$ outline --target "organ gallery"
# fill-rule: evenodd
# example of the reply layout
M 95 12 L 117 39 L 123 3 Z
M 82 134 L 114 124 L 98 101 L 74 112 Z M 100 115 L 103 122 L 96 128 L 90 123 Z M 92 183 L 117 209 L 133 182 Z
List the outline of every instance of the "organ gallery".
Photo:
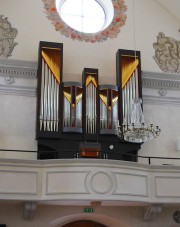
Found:
M 38 142 L 38 159 L 94 158 L 98 158 L 122 160 L 136 161 L 136 154 L 140 148 L 141 144 L 125 142 L 122 138 L 118 138 L 116 134 L 117 126 L 130 121 L 133 100 L 142 98 L 141 73 L 141 60 L 139 51 L 119 49 L 116 53 L 116 85 L 106 84 L 99 84 L 99 80 L 98 69 L 92 68 L 86 68 L 82 69 L 82 82 L 70 81 L 72 82 L 64 82 L 63 73 L 63 43 L 54 43 L 41 41 L 39 45 L 38 60 L 38 86 L 37 91 L 38 95 L 37 104 L 37 115 L 36 138 Z

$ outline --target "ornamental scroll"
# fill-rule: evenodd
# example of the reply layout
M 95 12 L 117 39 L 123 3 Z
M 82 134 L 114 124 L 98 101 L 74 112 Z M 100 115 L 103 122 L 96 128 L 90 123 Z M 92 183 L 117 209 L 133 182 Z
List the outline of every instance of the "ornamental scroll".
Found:
M 155 50 L 155 56 L 153 56 L 154 59 L 158 65 L 160 69 L 164 72 L 176 73 L 180 73 L 180 41 L 178 41 L 172 38 L 168 37 L 165 36 L 164 33 L 160 32 L 157 37 L 157 43 L 154 43 L 153 46 Z
M 14 42 L 15 37 L 16 37 L 18 32 L 16 28 L 12 28 L 11 24 L 10 23 L 7 19 L 8 18 L 3 18 L 3 15 L 0 15 L 0 58 L 6 58 L 10 56 L 14 48 L 14 47 L 18 44 Z

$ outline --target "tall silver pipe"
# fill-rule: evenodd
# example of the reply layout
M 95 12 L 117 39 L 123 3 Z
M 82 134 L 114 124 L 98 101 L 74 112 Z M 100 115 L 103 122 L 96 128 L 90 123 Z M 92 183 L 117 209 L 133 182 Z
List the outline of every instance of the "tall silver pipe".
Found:
M 54 126 L 53 128 L 54 122 L 54 102 L 53 98 L 54 94 L 53 96 L 54 92 L 54 83 L 55 79 L 53 75 L 52 74 L 51 81 L 51 117 L 50 122 L 51 122 L 50 126 L 51 124 L 51 131 L 54 131 Z
M 123 88 L 122 91 L 122 103 L 123 111 L 122 109 L 123 117 L 123 123 L 126 123 L 124 122 L 125 120 L 125 88 Z
M 44 99 L 43 97 L 44 103 L 44 115 L 43 117 L 44 121 L 43 119 L 44 131 L 48 130 L 47 129 L 47 92 L 48 94 L 47 90 L 48 78 L 48 68 L 46 63 L 45 66 L 44 71 L 45 69 L 44 76 Z
M 45 62 L 44 64 L 44 59 L 42 59 L 42 67 L 41 82 L 41 92 L 40 107 L 40 131 L 42 130 L 43 122 L 44 108 L 44 99 L 43 101 L 44 97 L 44 70 L 45 64 L 44 66 Z
M 116 102 L 113 107 L 113 129 L 116 129 L 118 121 L 118 102 Z
M 93 109 L 94 117 L 93 124 L 94 126 L 93 125 L 94 129 L 93 133 L 95 134 L 96 132 L 96 87 L 93 83 L 93 98 L 94 102 Z
M 51 73 L 50 69 L 48 69 L 48 73 L 47 86 L 47 130 L 50 131 L 50 117 L 51 113 L 50 112 L 51 104 L 51 100 L 50 96 L 51 92 L 51 81 L 50 83 L 51 79 Z
M 56 111 L 57 107 L 57 103 L 55 102 L 57 102 L 56 97 L 56 92 L 57 88 L 56 84 L 56 80 L 54 77 L 54 83 L 53 88 L 54 86 L 53 95 L 53 107 L 54 111 L 53 109 L 54 116 L 53 121 L 53 131 L 56 131 L 56 123 L 57 115 L 56 117 L 57 109 Z
M 136 96 L 136 91 L 135 78 L 135 73 L 133 73 L 132 78 L 132 99 L 135 100 Z
M 127 95 L 128 91 L 127 93 L 127 83 L 125 86 L 125 119 L 128 124 L 128 108 Z
M 92 98 L 92 132 L 94 135 L 95 127 L 95 122 L 94 124 L 95 120 L 95 111 L 94 104 L 95 106 L 94 93 L 94 85 L 95 84 L 91 83 L 92 84 L 91 88 Z
M 86 86 L 86 133 L 89 133 L 89 86 Z
M 92 135 L 93 131 L 93 111 L 92 113 L 93 107 L 93 100 L 92 93 L 93 95 L 92 88 L 93 90 L 92 85 L 93 87 L 92 83 L 88 84 L 90 85 L 90 101 L 91 111 L 89 111 L 90 121 L 90 132 Z
M 56 110 L 56 114 L 57 118 L 56 123 L 56 131 L 60 130 L 58 129 L 59 121 L 59 85 L 56 81 L 57 92 L 56 90 L 56 100 L 57 98 L 56 106 L 57 104 L 56 108 L 57 106 Z

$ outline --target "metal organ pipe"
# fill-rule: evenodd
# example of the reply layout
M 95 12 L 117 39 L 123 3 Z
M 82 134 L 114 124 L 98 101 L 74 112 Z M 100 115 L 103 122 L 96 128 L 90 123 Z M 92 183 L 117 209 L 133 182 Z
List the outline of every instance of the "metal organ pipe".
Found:
M 42 57 L 42 66 L 41 85 L 41 98 L 40 103 L 41 101 L 40 118 L 40 131 L 58 131 L 58 124 L 59 104 L 59 84 L 55 78 L 55 77 L 48 66 L 48 65 Z
M 97 133 L 96 132 L 96 87 L 92 81 L 90 81 L 86 87 L 86 133 L 93 134 Z
M 118 87 L 113 85 L 100 85 L 100 124 L 100 129 L 102 134 L 115 134 L 115 130 L 117 125 L 118 117 Z
M 64 82 L 63 89 L 63 131 L 67 132 L 69 131 L 78 132 L 82 132 L 82 84 L 81 84 L 78 82 Z
M 128 81 L 125 85 L 122 91 L 122 95 L 123 109 L 123 123 L 126 124 L 130 124 L 131 118 L 131 113 L 133 100 L 135 100 L 139 98 L 139 94 L 138 77 L 138 70 L 137 67 Z

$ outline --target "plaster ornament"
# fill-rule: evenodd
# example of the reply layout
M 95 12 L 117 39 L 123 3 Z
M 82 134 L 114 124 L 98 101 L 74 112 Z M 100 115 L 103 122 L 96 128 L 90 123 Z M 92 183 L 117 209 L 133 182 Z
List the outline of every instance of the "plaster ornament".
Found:
M 167 94 L 167 90 L 163 89 L 161 89 L 160 88 L 159 93 L 161 96 L 166 96 Z
M 14 81 L 12 77 L 10 76 L 6 77 L 5 78 L 5 84 L 13 84 Z
M 108 39 L 109 38 L 116 38 L 120 31 L 121 27 L 125 25 L 127 17 L 126 14 L 127 8 L 125 4 L 124 0 L 112 0 L 112 2 L 114 10 L 114 16 L 109 26 L 103 30 L 96 33 L 86 33 L 80 32 L 67 25 L 61 18 L 57 10 L 56 5 L 56 0 L 41 0 L 44 2 L 44 6 L 47 17 L 52 23 L 55 27 L 55 31 L 60 31 L 61 34 L 74 40 L 89 42 L 93 43 L 98 42 L 102 42 Z
M 155 56 L 153 56 L 154 60 L 155 60 L 159 67 L 163 72 L 176 73 L 180 73 L 180 41 L 178 41 L 172 38 L 168 37 L 165 36 L 164 33 L 160 32 L 157 37 L 157 43 L 154 43 L 153 46 L 155 50 Z
M 12 28 L 12 27 L 9 21 L 7 19 L 9 18 L 4 18 L 3 15 L 0 15 L 0 58 L 7 58 L 12 55 L 11 54 L 14 48 L 14 47 L 18 44 L 14 42 L 15 37 L 16 37 L 18 32 L 16 28 Z

